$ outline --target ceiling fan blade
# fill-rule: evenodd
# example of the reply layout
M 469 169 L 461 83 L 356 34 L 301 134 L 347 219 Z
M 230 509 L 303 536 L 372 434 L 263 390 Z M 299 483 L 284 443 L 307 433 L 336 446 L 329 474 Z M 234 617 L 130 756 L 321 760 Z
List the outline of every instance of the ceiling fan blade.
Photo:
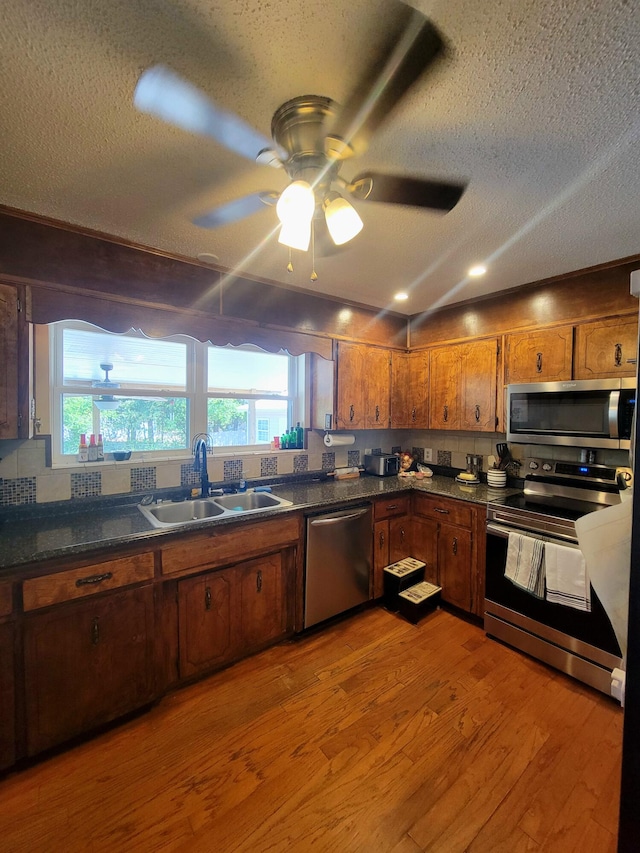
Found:
M 238 116 L 219 107 L 199 89 L 165 66 L 156 65 L 143 72 L 136 85 L 133 102 L 137 109 L 155 116 L 186 131 L 211 137 L 230 150 L 254 162 L 262 151 L 273 148 L 273 141 L 254 129 Z M 268 163 L 280 168 L 280 162 L 276 157 Z M 278 157 L 286 157 L 286 153 L 278 151 Z
M 426 17 L 416 10 L 402 4 L 395 20 L 391 27 L 390 36 L 380 53 L 368 67 L 328 133 L 325 146 L 327 155 L 339 159 L 361 154 L 366 150 L 371 136 L 416 81 L 434 61 L 444 48 L 444 41 L 436 28 Z
M 456 205 L 466 188 L 466 184 L 451 182 L 441 182 L 432 180 L 383 174 L 375 172 L 367 172 L 357 176 L 347 188 L 356 199 L 431 208 L 437 210 L 450 211 Z
M 252 194 L 236 199 L 197 217 L 193 220 L 193 224 L 205 228 L 215 228 L 230 224 L 263 210 L 265 206 L 273 205 L 279 197 L 279 193 L 267 191 Z

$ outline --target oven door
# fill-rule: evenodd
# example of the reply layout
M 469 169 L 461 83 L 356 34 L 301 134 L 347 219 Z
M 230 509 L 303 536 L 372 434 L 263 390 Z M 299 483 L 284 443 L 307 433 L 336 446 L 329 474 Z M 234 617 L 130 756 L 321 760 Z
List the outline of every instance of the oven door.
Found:
M 509 528 L 488 521 L 487 529 L 486 587 L 485 604 L 485 632 L 494 636 L 556 667 L 605 692 L 610 693 L 610 674 L 612 669 L 621 666 L 621 653 L 612 625 L 601 603 L 591 587 L 591 613 L 538 599 L 518 587 L 505 577 L 505 570 Z M 577 545 L 548 536 L 538 536 L 542 540 L 577 548 Z M 517 531 L 528 536 L 525 530 Z

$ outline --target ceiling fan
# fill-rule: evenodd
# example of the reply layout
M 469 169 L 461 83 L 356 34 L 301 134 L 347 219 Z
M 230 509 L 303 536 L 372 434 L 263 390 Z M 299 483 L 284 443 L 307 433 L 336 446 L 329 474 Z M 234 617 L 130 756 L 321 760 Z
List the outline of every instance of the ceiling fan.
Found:
M 272 140 L 257 131 L 238 116 L 215 104 L 200 90 L 163 65 L 155 65 L 141 74 L 133 96 L 136 108 L 190 132 L 206 135 L 239 155 L 262 164 L 285 170 L 290 182 L 283 191 L 256 192 L 210 210 L 192 221 L 203 228 L 215 228 L 232 223 L 263 209 L 264 205 L 275 205 L 281 224 L 279 243 L 305 252 L 317 240 L 323 246 L 341 247 L 355 237 L 364 226 L 359 215 L 345 195 L 359 201 L 372 201 L 449 211 L 457 204 L 465 189 L 465 183 L 432 180 L 421 177 L 366 171 L 349 180 L 340 174 L 343 163 L 364 153 L 372 136 L 417 79 L 427 70 L 444 51 L 444 41 L 433 24 L 422 14 L 400 2 L 388 27 L 389 37 L 362 76 L 343 108 L 327 97 L 314 95 L 298 96 L 281 105 L 273 115 L 271 126 Z

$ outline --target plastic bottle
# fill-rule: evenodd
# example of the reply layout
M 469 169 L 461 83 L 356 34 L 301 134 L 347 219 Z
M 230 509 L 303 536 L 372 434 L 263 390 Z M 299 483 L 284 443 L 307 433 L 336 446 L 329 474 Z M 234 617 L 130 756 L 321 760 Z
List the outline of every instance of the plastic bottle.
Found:
M 81 434 L 78 452 L 77 459 L 78 462 L 87 462 L 89 457 L 88 456 L 88 448 L 86 440 L 86 434 Z
M 104 451 L 103 438 L 102 434 L 99 433 L 97 443 L 97 461 L 100 462 L 104 461 Z
M 90 439 L 88 451 L 88 462 L 97 461 L 97 454 L 98 452 L 94 434 L 91 434 Z

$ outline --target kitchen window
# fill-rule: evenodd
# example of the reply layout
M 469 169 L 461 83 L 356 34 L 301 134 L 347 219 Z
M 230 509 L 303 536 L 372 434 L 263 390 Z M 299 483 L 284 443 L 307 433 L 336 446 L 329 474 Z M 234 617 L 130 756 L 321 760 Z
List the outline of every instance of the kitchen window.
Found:
M 67 463 L 76 459 L 81 435 L 102 435 L 105 453 L 121 450 L 149 453 L 149 458 L 190 455 L 193 435 L 207 432 L 212 446 L 231 451 L 262 449 L 300 418 L 303 358 L 264 351 L 254 345 L 218 347 L 179 335 L 166 338 L 151 338 L 134 329 L 119 335 L 76 320 L 50 324 L 50 350 L 53 450 L 54 462 Z

